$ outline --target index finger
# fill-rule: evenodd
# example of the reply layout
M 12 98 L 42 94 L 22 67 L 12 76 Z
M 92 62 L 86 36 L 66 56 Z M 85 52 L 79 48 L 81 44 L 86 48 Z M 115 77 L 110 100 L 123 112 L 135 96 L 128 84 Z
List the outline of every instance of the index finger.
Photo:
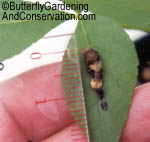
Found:
M 38 68 L 24 73 L 20 75 L 10 79 L 0 84 L 0 99 L 4 105 L 7 110 L 8 110 L 12 117 L 17 123 L 21 129 L 23 134 L 29 139 L 36 140 L 41 140 L 52 135 L 67 126 L 70 122 L 68 121 L 72 119 L 72 118 L 65 100 L 61 100 L 51 101 L 48 100 L 52 100 L 55 98 L 62 98 L 63 96 L 63 91 L 61 83 L 61 78 L 56 78 L 55 75 L 61 73 L 61 63 L 57 63 L 55 64 L 49 65 Z M 47 100 L 45 101 L 43 103 L 43 100 Z

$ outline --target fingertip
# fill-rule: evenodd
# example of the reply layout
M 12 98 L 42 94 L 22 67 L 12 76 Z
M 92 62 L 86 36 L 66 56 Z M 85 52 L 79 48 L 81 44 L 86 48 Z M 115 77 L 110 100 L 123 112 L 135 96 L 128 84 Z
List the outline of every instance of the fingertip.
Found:
M 146 142 L 150 140 L 150 104 L 150 83 L 146 83 L 144 84 L 139 86 L 135 88 L 134 94 L 131 106 L 130 107 L 128 118 L 128 119 L 123 130 L 120 140 L 120 142 Z

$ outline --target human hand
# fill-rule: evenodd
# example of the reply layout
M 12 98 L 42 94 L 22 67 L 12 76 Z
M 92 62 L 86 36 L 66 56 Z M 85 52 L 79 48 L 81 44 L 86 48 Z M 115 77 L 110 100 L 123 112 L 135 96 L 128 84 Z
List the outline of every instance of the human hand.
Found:
M 28 142 L 30 139 L 34 142 L 73 142 L 72 138 L 75 139 L 79 139 L 83 135 L 82 131 L 78 130 L 78 135 L 73 134 L 76 133 L 70 130 L 80 128 L 72 123 L 71 122 L 72 118 L 69 112 L 69 108 L 64 100 L 55 101 L 51 101 L 36 103 L 45 100 L 50 100 L 56 98 L 63 98 L 63 90 L 61 84 L 61 78 L 54 78 L 54 75 L 61 74 L 61 63 L 56 63 L 56 64 L 44 66 L 27 72 L 1 83 L 0 84 L 0 141 L 5 142 Z M 133 100 L 129 113 L 129 117 L 121 137 L 121 142 L 150 142 L 150 137 L 149 135 L 150 131 L 150 102 L 149 104 L 150 96 L 150 84 L 148 83 L 135 89 Z M 76 135 L 73 137 L 70 135 Z M 83 140 L 79 142 L 85 142 Z

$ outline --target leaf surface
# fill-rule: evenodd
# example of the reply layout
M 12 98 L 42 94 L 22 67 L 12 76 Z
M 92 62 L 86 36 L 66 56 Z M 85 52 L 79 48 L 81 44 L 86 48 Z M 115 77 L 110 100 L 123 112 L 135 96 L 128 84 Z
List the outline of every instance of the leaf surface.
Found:
M 139 29 L 144 30 L 150 32 L 150 1 L 148 0 L 110 0 L 81 0 L 83 1 L 79 1 L 79 3 L 88 3 L 88 7 L 90 11 L 97 15 L 110 17 L 111 18 L 117 21 L 122 27 L 135 29 Z M 72 3 L 74 4 L 78 2 L 77 0 L 62 0 L 65 1 L 67 3 Z
M 113 21 L 105 17 L 97 17 L 97 21 L 80 21 L 76 31 L 76 35 L 77 47 L 79 51 L 78 53 L 80 61 L 81 74 L 85 99 L 90 136 L 91 142 L 115 142 L 119 141 L 120 135 L 125 122 L 127 118 L 129 105 L 130 105 L 134 87 L 135 87 L 137 78 L 137 70 L 138 62 L 136 52 L 134 46 L 132 42 L 127 35 L 120 26 Z M 81 53 L 82 50 L 88 47 L 88 45 L 92 46 L 96 51 L 98 51 L 102 59 L 103 65 L 103 80 L 105 97 L 108 103 L 109 107 L 108 111 L 102 111 L 100 106 L 100 102 L 99 97 L 96 92 L 92 90 L 90 86 L 91 76 L 87 72 L 87 66 L 84 62 L 83 56 Z
M 147 31 L 150 31 L 150 1 L 148 0 L 111 0 L 112 1 L 108 0 L 87 0 L 89 5 L 89 9 L 96 14 L 103 16 L 107 16 L 112 18 L 118 22 L 119 23 L 124 27 L 127 28 L 139 29 Z
M 70 6 L 72 6 L 71 9 L 77 12 L 77 13 L 80 13 L 82 11 L 82 8 L 84 8 L 84 5 L 83 6 L 82 5 L 81 6 L 77 6 L 78 3 L 80 5 L 80 4 L 86 4 L 86 2 L 87 0 L 60 0 L 60 1 L 63 1 L 65 4 L 70 4 Z M 87 8 L 87 5 L 86 8 Z M 72 5 L 73 5 L 73 6 Z
M 59 20 L 37 20 L 29 21 L 21 20 L 23 21 L 15 20 L 5 20 L 7 19 L 2 20 L 3 14 L 4 12 L 1 8 L 0 11 L 0 45 L 1 43 L 0 52 L 0 61 L 2 61 L 15 55 L 18 54 L 24 50 L 28 47 L 33 43 L 39 39 L 50 30 L 55 27 L 63 21 Z M 46 10 L 41 13 L 39 13 L 41 12 L 36 10 L 28 11 L 25 10 L 26 14 L 58 14 L 61 12 L 55 11 L 54 10 L 52 11 Z M 12 13 L 16 14 L 18 12 L 15 10 L 11 10 L 7 11 L 6 10 L 7 14 L 12 14 Z M 14 0 L 14 2 L 19 3 L 21 3 L 21 1 Z M 0 4 L 1 5 L 3 1 L 1 1 Z

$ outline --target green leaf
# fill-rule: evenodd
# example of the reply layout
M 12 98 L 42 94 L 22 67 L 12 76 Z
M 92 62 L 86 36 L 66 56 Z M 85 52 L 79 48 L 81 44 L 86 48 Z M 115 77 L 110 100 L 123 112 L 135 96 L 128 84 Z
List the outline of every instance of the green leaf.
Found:
M 88 0 L 59 0 L 65 2 L 67 4 L 79 4 L 80 3 L 81 4 L 86 2 Z
M 128 28 L 139 29 L 147 31 L 150 31 L 150 1 L 148 0 L 110 0 L 87 0 L 87 1 L 89 5 L 89 9 L 96 14 L 103 16 L 107 16 L 112 18 L 122 25 L 123 27 Z
M 131 102 L 131 98 L 133 93 L 133 90 L 136 84 L 137 78 L 137 68 L 138 64 L 137 55 L 135 50 L 134 45 L 122 28 L 117 24 L 113 21 L 105 17 L 97 17 L 97 21 L 80 21 L 77 28 L 76 33 L 76 38 L 79 58 L 80 62 L 81 72 L 84 94 L 86 106 L 88 122 L 91 142 L 118 142 L 119 140 L 122 129 L 123 128 L 128 115 L 128 109 Z M 91 77 L 87 72 L 87 66 L 84 61 L 83 55 L 81 53 L 82 50 L 88 48 L 89 44 L 94 50 L 98 51 L 102 59 L 103 65 L 103 80 L 105 96 L 109 106 L 109 108 L 107 111 L 103 111 L 100 106 L 100 102 L 99 97 L 95 91 L 91 89 L 90 85 Z M 69 49 L 74 47 L 72 43 L 75 38 L 72 38 L 68 47 Z
M 62 77 L 62 82 L 64 93 L 64 97 L 65 97 L 71 113 L 74 119 L 78 124 L 83 131 L 86 138 L 88 135 L 88 129 L 85 129 L 86 125 L 81 125 L 83 124 L 87 124 L 87 119 L 85 113 L 85 107 L 83 99 L 83 89 L 81 84 L 80 69 L 78 56 L 76 42 L 75 36 L 73 36 L 68 45 L 68 49 L 63 58 Z
M 61 0 L 64 1 L 66 3 L 72 4 L 81 3 L 83 4 L 88 3 L 88 9 L 97 15 L 106 16 L 111 18 L 117 21 L 122 27 L 135 29 L 139 29 L 144 30 L 150 32 L 150 1 L 148 0 L 109 0 L 70 0 Z M 82 11 L 77 11 L 80 12 Z
M 82 10 L 82 5 L 78 7 L 77 5 L 80 4 L 78 5 L 83 4 L 88 4 L 85 2 L 88 0 L 59 0 L 62 1 L 66 4 L 70 4 L 70 7 L 72 5 L 71 9 L 77 12 L 78 13 L 79 13 L 84 9 L 84 5 L 83 5 L 83 9 Z M 88 7 L 87 5 L 86 8 Z M 80 8 L 81 8 L 81 9 L 80 10 Z
M 2 61 L 15 55 L 18 54 L 24 50 L 33 43 L 35 42 L 43 36 L 50 30 L 62 22 L 64 21 L 60 20 L 42 20 L 32 21 L 28 21 L 22 20 L 24 21 L 14 20 L 2 20 L 2 17 L 4 12 L 1 8 L 0 11 L 0 19 L 1 17 L 0 24 L 0 45 L 1 43 L 0 52 L 0 61 Z M 26 13 L 31 14 L 39 14 L 37 13 L 43 14 L 59 14 L 60 12 L 53 10 L 54 11 L 45 10 L 41 13 L 40 12 L 36 10 L 31 10 L 33 11 L 25 11 Z M 14 10 L 5 11 L 8 13 L 15 13 L 18 11 Z M 14 0 L 17 3 L 21 3 L 20 1 Z M 0 3 L 1 6 L 2 2 L 2 0 Z

